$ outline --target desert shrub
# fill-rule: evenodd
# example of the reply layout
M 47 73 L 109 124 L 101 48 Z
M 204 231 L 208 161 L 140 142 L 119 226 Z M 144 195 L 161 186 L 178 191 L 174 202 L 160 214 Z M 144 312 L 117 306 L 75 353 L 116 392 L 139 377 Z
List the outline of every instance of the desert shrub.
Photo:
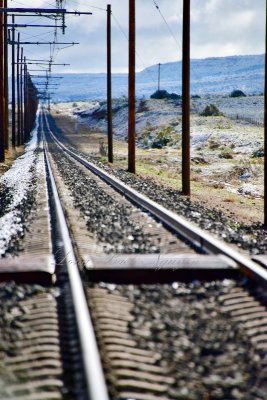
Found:
M 165 90 L 157 90 L 157 91 L 153 93 L 150 97 L 152 99 L 170 99 L 174 100 L 177 99 L 181 99 L 181 96 L 174 93 L 169 93 Z
M 198 95 L 192 95 L 191 98 L 194 99 L 199 99 L 202 97 Z
M 77 103 L 75 101 L 72 105 L 73 108 L 77 107 Z
M 192 156 L 191 161 L 198 165 L 207 165 L 208 163 L 206 159 L 202 156 L 195 156 L 197 157 L 193 157 Z
M 252 153 L 252 158 L 263 157 L 264 157 L 264 148 L 262 147 L 256 150 Z
M 210 138 L 208 142 L 208 145 L 209 149 L 213 150 L 214 149 L 218 149 L 221 145 L 219 141 L 215 138 Z
M 221 150 L 221 152 L 219 156 L 220 158 L 229 159 L 233 159 L 234 156 L 233 149 L 227 146 L 224 146 Z
M 170 133 L 171 135 L 171 128 L 169 127 L 167 127 L 155 132 L 155 136 L 152 138 L 151 145 L 152 148 L 159 148 L 159 149 L 169 144 L 171 140 Z
M 204 117 L 211 116 L 223 116 L 223 115 L 220 111 L 214 104 L 209 104 L 211 105 L 207 105 L 204 110 L 200 113 L 200 116 L 206 116 Z
M 142 130 L 138 136 L 138 144 L 143 147 L 148 148 L 158 148 L 160 149 L 168 145 L 173 146 L 181 140 L 181 134 L 174 131 L 171 126 L 161 127 L 155 130 L 154 131 L 150 124 L 146 124 L 148 125 L 144 128 Z
M 146 126 L 146 128 L 143 128 L 139 135 L 138 136 L 138 144 L 146 148 L 150 147 L 150 143 L 151 139 L 152 131 L 150 127 L 151 126 Z
M 149 109 L 147 105 L 145 100 L 141 100 L 138 107 L 137 113 L 140 113 L 149 111 Z
M 243 91 L 239 90 L 233 90 L 230 95 L 230 97 L 246 97 L 246 95 Z
M 102 157 L 106 157 L 107 155 L 107 147 L 104 143 L 104 141 L 105 140 L 101 139 L 99 141 L 99 152 Z

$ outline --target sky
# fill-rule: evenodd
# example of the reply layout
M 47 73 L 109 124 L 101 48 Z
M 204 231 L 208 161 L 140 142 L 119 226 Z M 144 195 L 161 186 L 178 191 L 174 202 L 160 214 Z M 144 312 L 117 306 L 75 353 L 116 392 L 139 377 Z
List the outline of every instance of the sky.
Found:
M 94 13 L 89 16 L 66 16 L 66 23 L 67 27 L 65 35 L 58 33 L 57 40 L 64 42 L 79 42 L 79 45 L 53 50 L 48 46 L 25 45 L 25 54 L 28 59 L 43 59 L 53 54 L 55 63 L 70 63 L 70 66 L 57 66 L 53 67 L 53 72 L 106 72 L 106 13 L 107 1 L 112 6 L 112 72 L 128 72 L 128 0 L 65 0 L 65 8 L 70 11 L 76 10 Z M 265 49 L 265 0 L 191 0 L 191 58 L 201 58 L 264 53 Z M 163 63 L 181 60 L 182 54 L 182 20 L 183 0 L 136 0 L 136 66 L 138 71 L 154 64 Z M 53 28 L 27 28 L 21 30 L 21 40 L 34 41 L 53 41 Z M 33 0 L 8 0 L 8 7 L 33 7 Z M 55 6 L 56 0 L 34 0 L 34 7 L 51 8 Z M 50 24 L 54 21 L 38 17 L 28 18 L 28 22 L 42 24 L 46 23 Z M 18 17 L 16 22 L 23 22 L 25 18 Z

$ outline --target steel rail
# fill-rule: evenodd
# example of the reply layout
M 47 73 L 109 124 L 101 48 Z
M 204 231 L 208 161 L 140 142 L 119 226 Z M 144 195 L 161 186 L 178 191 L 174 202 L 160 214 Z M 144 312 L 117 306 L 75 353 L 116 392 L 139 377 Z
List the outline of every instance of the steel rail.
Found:
M 49 127 L 47 118 L 47 114 L 45 114 L 48 129 L 52 137 L 59 147 L 103 180 L 108 184 L 113 187 L 127 198 L 140 207 L 149 212 L 169 228 L 190 242 L 202 251 L 209 254 L 222 254 L 228 257 L 237 263 L 241 271 L 253 278 L 262 280 L 267 283 L 267 271 L 262 267 L 248 257 L 240 253 L 228 245 L 217 239 L 180 216 L 153 201 L 144 195 L 139 193 L 103 170 L 78 155 L 73 151 L 69 149 L 57 139 Z
M 56 185 L 47 153 L 47 149 L 44 148 L 45 158 L 47 164 L 55 206 L 57 218 L 62 237 L 63 246 L 66 258 L 66 263 L 69 276 L 73 302 L 76 316 L 84 367 L 88 393 L 87 392 L 88 400 L 108 400 L 109 398 L 99 354 L 93 327 L 80 275 L 69 232 L 61 203 L 59 197 Z

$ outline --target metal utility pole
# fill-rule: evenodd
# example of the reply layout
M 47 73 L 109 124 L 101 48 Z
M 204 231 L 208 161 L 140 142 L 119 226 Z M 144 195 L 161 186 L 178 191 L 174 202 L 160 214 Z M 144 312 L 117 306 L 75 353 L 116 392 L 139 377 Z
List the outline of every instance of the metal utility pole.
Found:
M 20 91 L 20 33 L 18 33 L 17 48 L 17 144 L 18 146 L 21 145 L 21 119 L 20 117 L 21 111 L 20 98 L 21 100 Z
M 128 89 L 129 112 L 128 119 L 128 171 L 135 174 L 135 0 L 129 0 L 129 66 Z
M 23 89 L 24 95 L 23 94 L 24 100 L 24 110 L 23 119 L 24 123 L 23 130 L 23 135 L 26 140 L 27 136 L 27 116 L 26 118 L 27 110 L 27 84 L 28 86 L 27 77 L 27 70 L 26 57 L 24 57 L 24 66 L 23 75 L 24 85 Z
M 266 12 L 265 41 L 265 79 L 264 98 L 264 227 L 267 228 L 267 2 L 266 4 Z
M 8 40 L 7 17 L 7 13 L 4 13 L 4 31 L 3 35 L 4 47 L 3 49 L 4 53 L 4 95 L 5 103 L 4 107 L 5 113 L 5 123 L 4 121 L 5 127 L 5 149 L 9 149 L 9 112 L 8 105 L 9 101 L 8 86 Z M 4 0 L 4 7 L 7 8 L 7 0 Z
M 159 62 L 158 67 L 158 91 L 160 91 L 160 71 L 161 65 Z
M 23 69 L 24 65 L 23 58 L 23 48 L 21 48 L 20 75 L 20 96 L 21 96 L 20 100 L 21 110 L 20 118 L 21 134 L 21 144 L 24 144 L 24 95 L 23 84 L 24 76 Z
M 11 48 L 12 56 L 12 133 L 11 137 L 12 147 L 16 147 L 16 90 L 15 85 L 16 87 L 15 74 L 15 43 L 14 45 L 15 39 L 15 27 L 13 27 L 12 30 L 12 50 Z M 12 22 L 14 26 L 14 24 L 15 18 L 13 14 L 12 16 Z
M 182 193 L 185 195 L 190 196 L 190 0 L 183 0 L 183 49 L 182 72 Z
M 113 140 L 112 117 L 112 82 L 111 59 L 111 6 L 109 3 L 107 6 L 107 107 L 108 139 L 108 161 L 113 164 Z
M 3 63 L 4 57 L 3 39 L 4 23 L 4 14 L 0 14 L 0 162 L 5 160 L 5 126 L 4 122 L 5 114 L 4 105 L 5 107 L 4 98 L 4 61 Z M 3 0 L 0 0 L 0 7 L 3 7 Z

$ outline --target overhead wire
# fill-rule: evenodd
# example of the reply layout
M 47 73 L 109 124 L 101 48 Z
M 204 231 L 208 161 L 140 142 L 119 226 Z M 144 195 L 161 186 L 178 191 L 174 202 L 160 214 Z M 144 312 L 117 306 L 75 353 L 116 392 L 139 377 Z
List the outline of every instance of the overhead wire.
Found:
M 46 37 L 54 33 L 54 42 L 56 42 L 57 38 L 58 22 L 60 18 L 57 17 L 59 16 L 54 16 L 50 15 L 52 16 L 45 16 L 55 20 L 55 26 L 54 30 L 50 30 L 49 32 L 43 32 L 39 34 L 33 35 L 23 31 L 22 30 L 21 35 L 27 36 L 28 39 L 39 37 Z M 53 43 L 53 45 L 49 45 L 50 49 L 50 56 L 49 60 L 52 64 L 55 53 L 55 48 L 56 44 Z M 37 13 L 36 16 L 37 18 L 32 19 L 31 22 L 29 22 L 29 18 L 27 21 L 29 23 L 37 23 L 35 22 L 41 20 L 44 16 L 40 16 L 39 17 Z M 46 71 L 47 73 L 47 67 L 43 67 L 42 65 L 38 65 L 39 69 L 41 69 L 45 72 Z M 35 51 L 32 51 L 27 49 L 27 53 L 31 55 L 32 54 L 39 54 Z M 54 3 L 47 1 L 46 0 L 45 4 L 54 7 Z M 59 8 L 63 5 L 64 0 L 62 1 L 59 0 L 59 2 L 57 1 Z M 14 1 L 16 4 L 24 6 L 25 4 L 22 3 L 15 0 L 11 0 Z M 52 66 L 49 66 L 49 71 L 51 67 Z
M 75 4 L 84 6 L 88 6 L 94 9 L 97 9 L 102 11 L 106 11 L 107 10 L 101 7 L 91 5 L 91 4 L 79 2 L 74 0 L 70 0 L 69 2 L 71 2 Z
M 156 81 L 150 70 L 148 68 L 140 55 L 137 51 L 137 50 L 135 51 L 136 55 L 146 71 L 150 76 L 153 81 L 156 82 Z M 112 16 L 122 34 L 129 43 L 129 39 L 127 35 L 123 29 L 117 18 L 115 16 L 113 12 L 112 11 Z
M 43 37 L 41 36 L 45 37 L 51 34 L 54 31 L 44 32 L 43 32 L 39 34 L 33 35 L 26 33 L 28 32 L 20 31 L 21 35 L 25 35 L 26 36 L 30 39 L 38 37 Z
M 152 1 L 154 4 L 159 13 L 163 20 L 169 31 L 169 32 L 173 38 L 180 49 L 182 52 L 182 47 L 180 43 L 179 43 L 172 30 L 163 14 L 159 6 L 156 2 L 157 1 L 153 0 Z

